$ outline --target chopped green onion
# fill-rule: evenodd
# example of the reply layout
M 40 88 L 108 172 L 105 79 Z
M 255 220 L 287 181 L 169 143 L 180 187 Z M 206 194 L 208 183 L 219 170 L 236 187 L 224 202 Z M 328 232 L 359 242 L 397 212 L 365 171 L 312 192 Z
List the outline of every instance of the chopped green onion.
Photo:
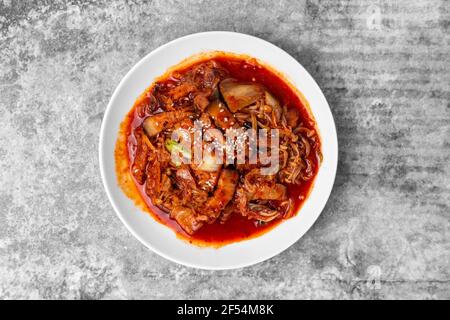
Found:
M 172 154 L 175 152 L 179 155 L 181 154 L 183 158 L 191 160 L 191 152 L 181 144 L 173 140 L 167 140 L 165 144 L 166 149 Z M 182 164 L 179 160 L 173 163 L 177 166 L 179 166 Z

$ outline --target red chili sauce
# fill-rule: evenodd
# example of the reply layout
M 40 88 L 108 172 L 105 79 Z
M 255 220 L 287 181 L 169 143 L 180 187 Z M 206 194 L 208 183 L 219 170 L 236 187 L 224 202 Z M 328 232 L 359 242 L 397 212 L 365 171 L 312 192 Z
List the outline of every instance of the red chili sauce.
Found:
M 302 126 L 313 130 L 317 130 L 315 123 L 301 94 L 289 84 L 285 80 L 283 76 L 259 63 L 255 59 L 243 58 L 234 55 L 222 54 L 198 61 L 183 69 L 175 69 L 181 74 L 197 64 L 213 59 L 228 71 L 231 77 L 244 81 L 251 81 L 263 84 L 278 100 L 281 105 L 285 105 L 289 108 L 296 108 L 299 112 Z M 224 225 L 217 222 L 205 225 L 192 236 L 183 231 L 176 221 L 171 219 L 168 214 L 152 204 L 151 199 L 145 194 L 145 186 L 134 181 L 140 196 L 143 199 L 151 214 L 156 220 L 174 230 L 182 238 L 195 245 L 218 247 L 227 244 L 240 241 L 258 236 L 268 231 L 284 220 L 278 219 L 266 224 L 259 224 L 235 212 Z M 141 117 L 138 110 L 150 102 L 144 93 L 137 101 L 124 122 L 128 155 L 128 163 L 133 163 L 134 157 L 134 146 L 136 142 L 133 133 L 135 128 L 141 125 L 145 117 Z M 309 194 L 314 182 L 314 178 L 297 185 L 288 185 L 287 189 L 289 197 L 293 200 L 296 215 Z M 317 156 L 320 152 L 320 141 L 318 137 L 313 149 L 319 152 L 311 152 L 308 158 L 312 165 L 314 172 L 312 176 L 316 176 L 321 161 Z M 157 81 L 158 85 L 169 85 L 174 81 L 168 73 L 166 78 L 161 78 Z

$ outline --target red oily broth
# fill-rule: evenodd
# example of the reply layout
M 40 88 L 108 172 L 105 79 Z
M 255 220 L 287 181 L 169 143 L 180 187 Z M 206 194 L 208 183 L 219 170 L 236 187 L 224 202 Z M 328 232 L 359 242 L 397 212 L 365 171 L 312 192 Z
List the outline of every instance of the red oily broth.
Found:
M 187 234 L 168 214 L 152 204 L 151 200 L 145 192 L 145 186 L 134 181 L 137 193 L 130 190 L 126 191 L 127 195 L 139 203 L 139 196 L 144 202 L 150 214 L 158 221 L 176 232 L 179 237 L 191 243 L 201 246 L 219 247 L 231 243 L 256 237 L 270 230 L 284 220 L 277 219 L 265 224 L 259 224 L 236 213 L 232 215 L 228 221 L 223 224 L 216 222 L 212 224 L 206 224 L 193 235 Z M 296 108 L 299 112 L 302 126 L 316 131 L 315 123 L 308 110 L 307 106 L 303 103 L 299 93 L 289 85 L 283 77 L 264 65 L 260 64 L 254 59 L 242 58 L 232 55 L 223 54 L 198 60 L 187 67 L 177 69 L 172 67 L 171 72 L 175 71 L 182 74 L 198 64 L 211 60 L 218 62 L 223 67 L 228 70 L 230 76 L 243 81 L 251 81 L 263 84 L 277 99 L 281 105 L 285 105 L 289 108 Z M 133 163 L 135 152 L 136 139 L 133 134 L 134 130 L 141 125 L 146 116 L 142 115 L 140 109 L 149 104 L 148 96 L 144 93 L 137 101 L 122 125 L 123 134 L 126 135 L 127 163 Z M 294 204 L 294 212 L 298 213 L 302 205 L 308 196 L 312 187 L 314 179 L 310 179 L 299 185 L 287 185 L 288 193 Z M 316 155 L 313 151 L 308 158 L 314 170 L 313 177 L 315 177 L 320 164 Z M 169 85 L 174 81 L 170 76 L 170 72 L 157 80 L 158 85 Z M 315 148 L 320 151 L 320 140 Z M 147 92 L 155 85 L 148 87 Z M 130 175 L 130 179 L 135 179 Z

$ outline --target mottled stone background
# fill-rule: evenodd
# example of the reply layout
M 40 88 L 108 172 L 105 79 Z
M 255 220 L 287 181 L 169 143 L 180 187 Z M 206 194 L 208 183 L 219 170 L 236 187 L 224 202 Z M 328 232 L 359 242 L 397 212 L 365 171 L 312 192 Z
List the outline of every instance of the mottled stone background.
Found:
M 340 298 L 348 299 L 371 298 L 450 298 L 450 1 L 246 1 L 238 3 L 226 1 L 28 1 L 0 0 L 0 298 L 80 298 L 84 299 L 133 298 Z M 144 55 L 168 41 L 184 35 L 207 30 L 230 30 L 256 35 L 281 47 L 298 59 L 320 84 L 331 106 L 338 129 L 340 162 L 333 192 L 326 208 L 315 225 L 300 241 L 278 256 L 255 266 L 233 271 L 213 272 L 190 269 L 167 261 L 143 247 L 121 224 L 108 201 L 100 179 L 97 150 L 100 125 L 109 98 L 122 77 Z

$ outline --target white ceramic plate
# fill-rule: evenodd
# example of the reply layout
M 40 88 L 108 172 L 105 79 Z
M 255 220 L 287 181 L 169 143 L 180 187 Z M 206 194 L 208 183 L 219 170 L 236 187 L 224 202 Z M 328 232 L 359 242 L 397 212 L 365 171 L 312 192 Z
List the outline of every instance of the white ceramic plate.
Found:
M 100 167 L 103 182 L 108 196 L 118 216 L 132 234 L 151 250 L 168 259 L 187 266 L 206 269 L 229 269 L 247 266 L 266 260 L 280 253 L 300 239 L 316 220 L 324 207 L 331 192 L 336 172 L 338 151 L 336 130 L 332 114 L 323 93 L 308 72 L 291 56 L 283 50 L 268 42 L 252 36 L 229 32 L 207 32 L 194 34 L 177 39 L 158 48 L 146 56 L 134 66 L 122 80 L 116 89 L 107 107 L 101 127 L 99 150 Z M 147 213 L 138 208 L 123 192 L 118 185 L 115 170 L 114 150 L 120 124 L 133 105 L 137 97 L 152 83 L 153 79 L 161 75 L 170 67 L 177 64 L 189 56 L 203 52 L 216 50 L 250 55 L 271 66 L 285 75 L 303 94 L 308 101 L 318 126 L 322 142 L 323 161 L 318 173 L 311 193 L 297 216 L 287 220 L 261 236 L 253 239 L 224 246 L 218 249 L 193 246 L 178 238 L 172 230 L 156 221 Z

